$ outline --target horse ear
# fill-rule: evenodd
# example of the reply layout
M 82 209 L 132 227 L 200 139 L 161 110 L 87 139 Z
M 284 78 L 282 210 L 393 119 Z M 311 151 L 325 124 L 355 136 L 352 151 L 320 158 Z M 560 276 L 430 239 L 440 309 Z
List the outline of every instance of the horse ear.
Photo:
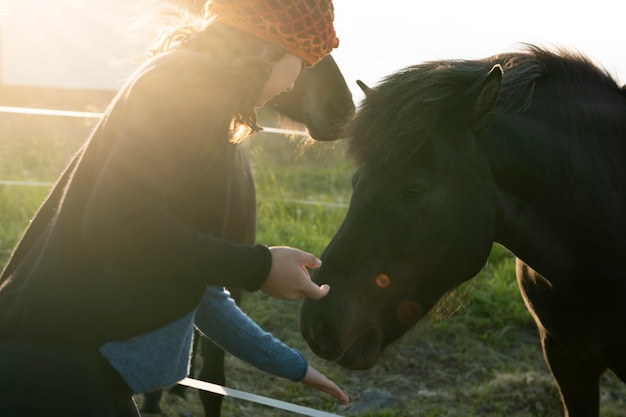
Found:
M 360 80 L 356 80 L 357 85 L 358 85 L 365 95 L 367 97 L 371 92 L 373 90 L 362 81 Z
M 470 121 L 470 125 L 474 128 L 479 128 L 488 123 L 490 114 L 498 100 L 503 74 L 502 68 L 499 64 L 495 64 L 488 74 L 469 89 L 468 93 L 473 103 L 472 119 Z

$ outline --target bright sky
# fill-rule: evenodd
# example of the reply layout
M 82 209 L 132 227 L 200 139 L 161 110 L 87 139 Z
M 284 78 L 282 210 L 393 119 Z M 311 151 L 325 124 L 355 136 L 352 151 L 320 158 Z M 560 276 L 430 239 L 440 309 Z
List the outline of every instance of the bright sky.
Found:
M 354 85 L 356 78 L 374 86 L 382 77 L 403 67 L 426 61 L 442 59 L 466 59 L 481 58 L 521 48 L 521 43 L 533 43 L 544 46 L 564 46 L 584 53 L 607 69 L 622 84 L 626 83 L 626 26 L 623 21 L 626 14 L 626 1 L 622 0 L 453 0 L 335 0 L 335 17 L 340 46 L 333 54 L 358 100 L 363 96 Z
M 360 79 L 373 86 L 383 77 L 405 66 L 436 59 L 463 59 L 480 58 L 520 48 L 521 43 L 528 42 L 546 46 L 563 46 L 583 52 L 606 68 L 622 84 L 626 83 L 626 28 L 623 19 L 626 14 L 626 0 L 520 0 L 514 1 L 498 0 L 335 0 L 336 27 L 341 46 L 333 53 L 358 101 L 363 97 L 354 81 Z M 159 0 L 0 0 L 0 6 L 6 10 L 5 25 L 2 35 L 2 82 L 9 84 L 54 85 L 83 88 L 117 88 L 122 80 L 137 63 L 121 64 L 122 60 L 142 52 L 144 45 L 129 41 L 124 30 L 141 12 L 155 7 Z

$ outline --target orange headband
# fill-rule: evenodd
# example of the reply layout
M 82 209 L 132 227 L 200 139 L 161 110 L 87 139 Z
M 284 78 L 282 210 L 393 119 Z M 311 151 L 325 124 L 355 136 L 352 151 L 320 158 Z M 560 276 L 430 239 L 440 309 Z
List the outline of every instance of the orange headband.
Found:
M 308 66 L 313 66 L 339 45 L 333 24 L 334 12 L 332 0 L 212 0 L 207 6 L 208 10 L 218 21 L 248 33 L 280 47 L 304 60 Z

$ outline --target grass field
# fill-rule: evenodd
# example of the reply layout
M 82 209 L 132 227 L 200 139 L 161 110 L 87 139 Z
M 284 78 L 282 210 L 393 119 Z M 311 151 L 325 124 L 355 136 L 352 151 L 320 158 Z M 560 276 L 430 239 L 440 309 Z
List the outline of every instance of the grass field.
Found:
M 495 245 L 488 263 L 477 277 L 447 296 L 445 301 L 412 331 L 389 349 L 377 366 L 367 371 L 349 371 L 315 357 L 300 336 L 298 326 L 298 303 L 277 301 L 258 293 L 245 295 L 243 307 L 258 323 L 292 346 L 300 349 L 311 362 L 341 385 L 355 402 L 367 388 L 378 388 L 389 392 L 401 401 L 402 407 L 369 413 L 368 417 L 405 416 L 559 416 L 562 412 L 555 386 L 543 360 L 535 327 L 521 300 L 515 281 L 513 258 L 504 248 Z M 303 147 L 300 141 L 263 133 L 248 143 L 257 185 L 259 215 L 258 241 L 270 245 L 290 245 L 320 254 L 343 218 L 350 195 L 351 166 L 345 157 L 342 143 Z M 0 180 L 54 181 L 93 125 L 93 121 L 0 114 L 0 127 L 3 133 L 0 143 Z M 266 375 L 229 356 L 227 362 L 228 386 L 238 389 L 343 415 L 351 412 L 325 395 L 295 384 Z M 16 241 L 48 191 L 48 187 L 0 185 L 0 266 L 4 263 Z M 626 416 L 626 388 L 610 372 L 602 378 L 602 417 Z M 293 414 L 233 399 L 225 399 L 224 416 L 289 416 Z M 196 393 L 189 389 L 186 400 L 166 395 L 163 404 L 168 416 L 201 416 L 201 407 Z

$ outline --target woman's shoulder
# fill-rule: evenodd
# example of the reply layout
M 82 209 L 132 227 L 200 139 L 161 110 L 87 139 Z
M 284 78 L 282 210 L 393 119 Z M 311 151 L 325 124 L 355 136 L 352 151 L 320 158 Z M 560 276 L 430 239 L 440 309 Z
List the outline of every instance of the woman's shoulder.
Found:
M 224 95 L 229 95 L 232 91 L 230 78 L 227 70 L 224 65 L 206 54 L 191 51 L 175 50 L 160 54 L 145 61 L 133 75 L 128 83 L 134 87 L 146 87 L 152 89 L 157 86 L 162 90 L 170 89 L 177 92 L 188 91 L 205 92 L 210 91 L 215 94 Z
M 225 65 L 208 54 L 194 51 L 184 50 L 172 50 L 160 54 L 150 58 L 146 62 L 146 66 L 153 70 L 166 70 L 200 72 L 206 75 L 221 76 L 227 76 L 228 73 Z

